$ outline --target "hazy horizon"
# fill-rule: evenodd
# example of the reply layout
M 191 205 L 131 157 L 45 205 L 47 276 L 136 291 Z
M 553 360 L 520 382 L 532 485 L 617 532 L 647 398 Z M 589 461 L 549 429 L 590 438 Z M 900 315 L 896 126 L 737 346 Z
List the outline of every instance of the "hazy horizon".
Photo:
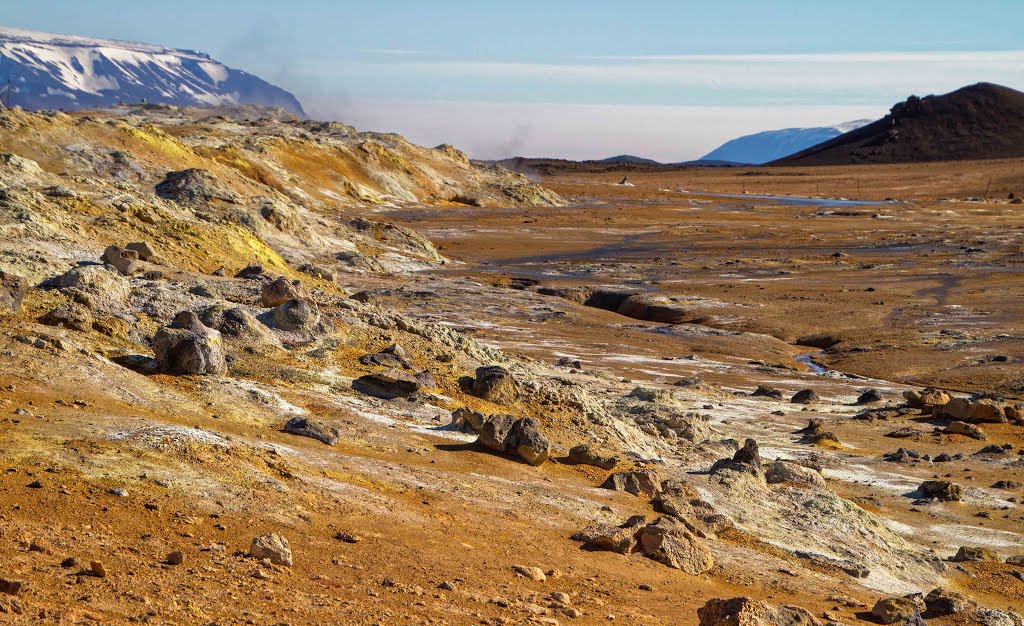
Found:
M 399 132 L 422 144 L 454 143 L 476 158 L 539 156 L 585 159 L 630 154 L 665 161 L 691 160 L 740 135 L 783 128 L 821 126 L 880 116 L 906 96 L 943 93 L 984 80 L 1024 89 L 1024 54 L 1015 31 L 1024 18 L 1022 3 L 993 0 L 973 3 L 909 1 L 896 6 L 877 0 L 823 5 L 791 0 L 770 3 L 732 0 L 714 4 L 652 1 L 628 9 L 611 2 L 482 6 L 478 3 L 357 2 L 334 5 L 296 0 L 285 11 L 269 0 L 253 0 L 241 13 L 233 3 L 185 0 L 171 7 L 116 0 L 101 0 L 71 7 L 53 0 L 0 8 L 0 23 L 11 27 L 136 41 L 201 50 L 226 64 L 251 72 L 294 93 L 312 117 L 340 120 L 361 129 Z

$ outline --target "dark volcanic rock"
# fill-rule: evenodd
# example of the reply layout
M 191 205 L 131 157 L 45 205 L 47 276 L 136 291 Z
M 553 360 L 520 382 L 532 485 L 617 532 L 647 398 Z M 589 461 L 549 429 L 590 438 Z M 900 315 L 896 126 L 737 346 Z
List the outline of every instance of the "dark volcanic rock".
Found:
M 860 405 L 880 402 L 883 401 L 883 397 L 879 391 L 874 389 L 869 389 L 861 394 L 856 401 L 856 404 Z
M 714 473 L 727 469 L 737 471 L 750 473 L 759 476 L 763 476 L 763 470 L 757 442 L 753 439 L 747 438 L 743 446 L 736 452 L 732 458 L 720 459 L 713 464 L 710 471 Z
M 511 373 L 505 368 L 498 366 L 485 366 L 476 369 L 476 377 L 472 385 L 472 391 L 475 396 L 499 404 L 506 404 L 514 401 L 518 395 L 517 385 Z
M 780 401 L 783 400 L 783 395 L 782 391 L 773 388 L 769 386 L 759 385 L 750 395 L 754 397 L 765 397 Z
M 400 370 L 389 369 L 383 371 L 365 375 L 353 381 L 352 385 L 355 390 L 370 396 L 386 399 L 392 399 L 402 397 L 407 397 L 421 390 L 422 386 L 419 380 L 414 376 Z
M 495 414 L 488 417 L 483 423 L 477 442 L 490 450 L 505 453 L 520 458 L 529 465 L 538 466 L 550 457 L 550 444 L 547 438 L 541 433 L 538 421 L 530 417 L 517 419 L 513 416 L 505 414 Z
M 812 389 L 805 389 L 797 392 L 791 397 L 791 403 L 804 404 L 811 404 L 820 400 L 816 392 Z
M 208 374 L 221 375 L 227 373 L 227 366 L 222 346 L 222 337 L 218 331 L 206 327 L 193 311 L 182 311 L 175 318 L 170 326 L 160 329 L 156 334 L 153 341 L 153 347 L 156 359 L 161 370 L 173 374 Z
M 63 327 L 84 332 L 91 330 L 93 322 L 92 314 L 87 307 L 76 303 L 72 303 L 58 306 L 52 309 L 42 316 L 39 321 L 45 325 Z
M 332 446 L 337 444 L 339 440 L 339 433 L 337 429 L 326 425 L 316 421 L 310 420 L 304 417 L 293 417 L 287 421 L 283 428 L 283 431 L 291 434 L 313 438 Z

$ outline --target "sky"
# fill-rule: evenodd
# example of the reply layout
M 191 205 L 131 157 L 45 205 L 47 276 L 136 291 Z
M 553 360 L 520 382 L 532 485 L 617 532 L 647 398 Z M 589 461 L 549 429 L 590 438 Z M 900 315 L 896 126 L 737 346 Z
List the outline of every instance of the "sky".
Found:
M 138 41 L 204 51 L 228 65 L 254 73 L 294 93 L 312 117 L 344 121 L 360 129 L 399 132 L 425 146 L 451 142 L 479 159 L 518 155 L 587 158 L 633 154 L 670 162 L 697 158 L 737 135 L 780 128 L 826 125 L 881 116 L 906 96 L 942 93 L 983 80 L 1024 90 L 1024 0 L 632 0 L 520 0 L 516 2 L 481 0 L 270 0 L 153 2 L 137 0 L 0 0 L 0 24 L 36 30 Z

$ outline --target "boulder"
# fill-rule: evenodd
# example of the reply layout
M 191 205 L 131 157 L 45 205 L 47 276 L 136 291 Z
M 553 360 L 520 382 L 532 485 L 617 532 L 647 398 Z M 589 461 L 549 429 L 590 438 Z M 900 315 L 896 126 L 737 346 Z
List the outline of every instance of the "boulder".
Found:
M 506 443 L 506 451 L 516 455 L 530 465 L 539 466 L 550 457 L 550 444 L 548 440 L 540 431 L 539 424 L 535 418 L 525 417 L 514 423 L 509 433 Z
M 712 568 L 714 563 L 712 554 L 688 528 L 684 523 L 673 517 L 665 516 L 641 528 L 637 536 L 638 546 L 641 552 L 650 558 L 673 568 L 678 569 L 692 575 L 698 575 L 706 572 Z
M 967 421 L 973 423 L 1004 423 L 1008 421 L 1002 404 L 994 399 L 988 398 L 980 398 L 971 402 L 968 408 Z
M 264 307 L 270 308 L 277 307 L 291 300 L 308 300 L 310 296 L 300 280 L 289 280 L 282 276 L 274 280 L 263 284 L 261 292 L 261 300 Z
M 634 470 L 616 472 L 608 476 L 606 480 L 599 487 L 619 491 L 624 491 L 633 495 L 648 498 L 652 498 L 659 493 L 661 487 L 656 470 Z
M 961 546 L 955 555 L 949 559 L 952 562 L 967 562 L 988 561 L 995 562 L 1000 560 L 996 552 L 986 547 L 981 547 Z
M 507 414 L 492 414 L 484 422 L 477 440 L 477 443 L 491 450 L 498 452 L 502 452 L 506 451 L 510 433 L 517 420 L 514 416 Z
M 951 398 L 945 403 L 938 406 L 932 407 L 933 413 L 939 417 L 955 420 L 964 421 L 968 421 L 969 417 L 970 400 L 963 398 Z
M 765 602 L 747 597 L 739 597 L 730 599 L 715 598 L 710 600 L 702 607 L 698 609 L 699 626 L 821 626 L 820 622 L 807 610 L 799 607 L 791 606 L 776 607 Z
M 327 330 L 327 325 L 333 328 L 329 320 L 321 316 L 315 304 L 307 300 L 292 298 L 277 306 L 270 311 L 270 319 L 274 328 L 288 332 L 307 333 L 313 333 L 319 330 Z
M 652 501 L 655 510 L 671 516 L 681 521 L 692 532 L 700 538 L 709 538 L 715 534 L 733 526 L 730 520 L 717 512 L 711 504 L 701 499 L 696 491 L 688 484 L 680 480 L 670 479 L 662 482 L 659 492 Z
M 907 405 L 911 408 L 924 409 L 931 410 L 942 406 L 949 402 L 950 397 L 945 391 L 929 388 L 922 391 L 910 390 L 904 392 L 904 397 L 907 401 Z
M 780 401 L 783 401 L 783 394 L 780 390 L 764 385 L 759 385 L 751 395 L 753 397 L 764 397 Z
M 964 435 L 975 439 L 982 440 L 988 439 L 986 433 L 978 426 L 961 421 L 953 421 L 941 431 L 945 434 L 955 434 Z
M 883 397 L 879 391 L 875 389 L 868 389 L 859 396 L 856 401 L 856 404 L 861 405 L 875 403 L 883 401 Z
M 288 542 L 286 538 L 276 533 L 269 533 L 254 538 L 251 544 L 249 554 L 252 558 L 261 559 L 269 559 L 272 564 L 292 567 L 293 563 L 292 553 Z
M 476 376 L 472 385 L 472 394 L 478 397 L 499 404 L 505 404 L 515 401 L 518 395 L 517 385 L 511 373 L 506 369 L 500 366 L 484 366 L 476 369 Z
M 22 303 L 27 292 L 28 288 L 28 281 L 24 278 L 18 275 L 0 270 L 0 315 L 16 315 L 21 311 Z
M 598 524 L 587 527 L 573 535 L 570 539 L 583 542 L 585 548 L 610 551 L 622 554 L 630 554 L 637 544 L 636 534 L 646 523 L 646 518 L 642 515 L 637 515 L 629 518 L 620 525 L 608 524 Z
M 975 608 L 977 605 L 973 600 L 958 592 L 942 588 L 936 588 L 927 594 L 924 599 L 926 607 L 926 618 L 945 616 L 961 613 Z
M 235 278 L 254 280 L 262 280 L 265 276 L 265 271 L 262 265 L 254 263 L 250 263 L 234 275 Z
M 464 407 L 461 407 L 452 412 L 452 426 L 453 426 L 464 432 L 480 433 L 487 418 L 484 414 Z
M 219 331 L 206 327 L 193 311 L 182 311 L 175 318 L 170 326 L 160 329 L 156 334 L 153 341 L 154 352 L 161 371 L 172 374 L 204 374 L 221 375 L 226 374 L 228 370 L 222 346 L 222 337 Z
M 241 307 L 224 308 L 217 304 L 204 310 L 200 316 L 201 320 L 206 326 L 218 330 L 226 340 L 239 340 L 244 344 L 264 346 L 272 344 L 277 345 L 270 330 L 262 324 L 247 310 Z
M 400 370 L 392 369 L 365 375 L 356 379 L 352 384 L 353 389 L 367 395 L 384 399 L 392 399 L 402 397 L 407 397 L 420 391 L 424 387 L 415 376 Z
M 283 431 L 288 433 L 312 438 L 332 446 L 337 444 L 339 440 L 339 431 L 335 428 L 326 425 L 320 422 L 297 416 L 289 419 L 283 427 Z
M 123 276 L 130 276 L 142 272 L 144 268 L 140 262 L 138 251 L 126 249 L 118 246 L 111 245 L 106 248 L 101 256 L 100 260 L 106 264 L 114 268 Z
M 570 449 L 568 456 L 570 462 L 575 464 L 596 466 L 602 469 L 609 470 L 613 469 L 619 460 L 615 454 L 594 444 L 580 444 Z
M 134 242 L 126 244 L 125 249 L 136 252 L 138 259 L 145 262 L 155 262 L 157 259 L 154 251 L 147 242 Z
M 541 433 L 538 421 L 530 417 L 517 419 L 513 416 L 505 414 L 495 414 L 488 417 L 483 423 L 477 443 L 491 450 L 515 456 L 534 466 L 538 466 L 550 457 L 550 444 L 547 438 Z
M 674 397 L 671 391 L 668 390 L 637 386 L 625 397 L 645 402 L 658 403 L 668 403 L 673 401 Z
M 923 498 L 930 499 L 934 498 L 943 501 L 960 501 L 962 498 L 962 487 L 949 481 L 937 480 L 929 480 L 924 482 L 920 485 L 918 490 Z
M 819 395 L 812 389 L 803 389 L 794 394 L 791 399 L 791 403 L 802 404 L 811 404 L 819 401 Z
M 879 599 L 874 606 L 871 613 L 875 620 L 882 624 L 898 624 L 902 625 L 910 623 L 914 618 L 919 616 L 922 607 L 919 599 L 912 597 L 891 597 Z

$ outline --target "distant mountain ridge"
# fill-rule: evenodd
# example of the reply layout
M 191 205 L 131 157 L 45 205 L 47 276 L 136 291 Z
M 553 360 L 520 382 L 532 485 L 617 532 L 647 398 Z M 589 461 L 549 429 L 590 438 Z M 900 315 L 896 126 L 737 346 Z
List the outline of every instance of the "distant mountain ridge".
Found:
M 791 128 L 761 132 L 744 136 L 728 141 L 697 161 L 726 162 L 749 164 L 762 164 L 777 160 L 819 144 L 870 123 L 872 120 L 858 120 L 825 127 Z
M 989 159 L 1024 157 L 1024 93 L 1010 88 L 989 83 L 977 83 L 943 95 L 913 96 L 893 106 L 889 114 L 877 121 L 773 163 L 779 165 L 839 165 L 857 163 L 896 163 Z
M 281 107 L 295 115 L 305 118 L 305 112 L 294 95 L 244 71 L 230 68 L 199 51 L 175 49 L 141 43 L 55 34 L 0 27 L 0 86 L 10 82 L 9 104 L 32 110 L 94 108 L 143 101 L 189 106 L 217 106 L 244 104 Z
M 658 161 L 632 155 L 627 155 L 623 154 L 595 161 L 598 163 L 606 164 L 623 163 L 654 165 L 661 164 Z

